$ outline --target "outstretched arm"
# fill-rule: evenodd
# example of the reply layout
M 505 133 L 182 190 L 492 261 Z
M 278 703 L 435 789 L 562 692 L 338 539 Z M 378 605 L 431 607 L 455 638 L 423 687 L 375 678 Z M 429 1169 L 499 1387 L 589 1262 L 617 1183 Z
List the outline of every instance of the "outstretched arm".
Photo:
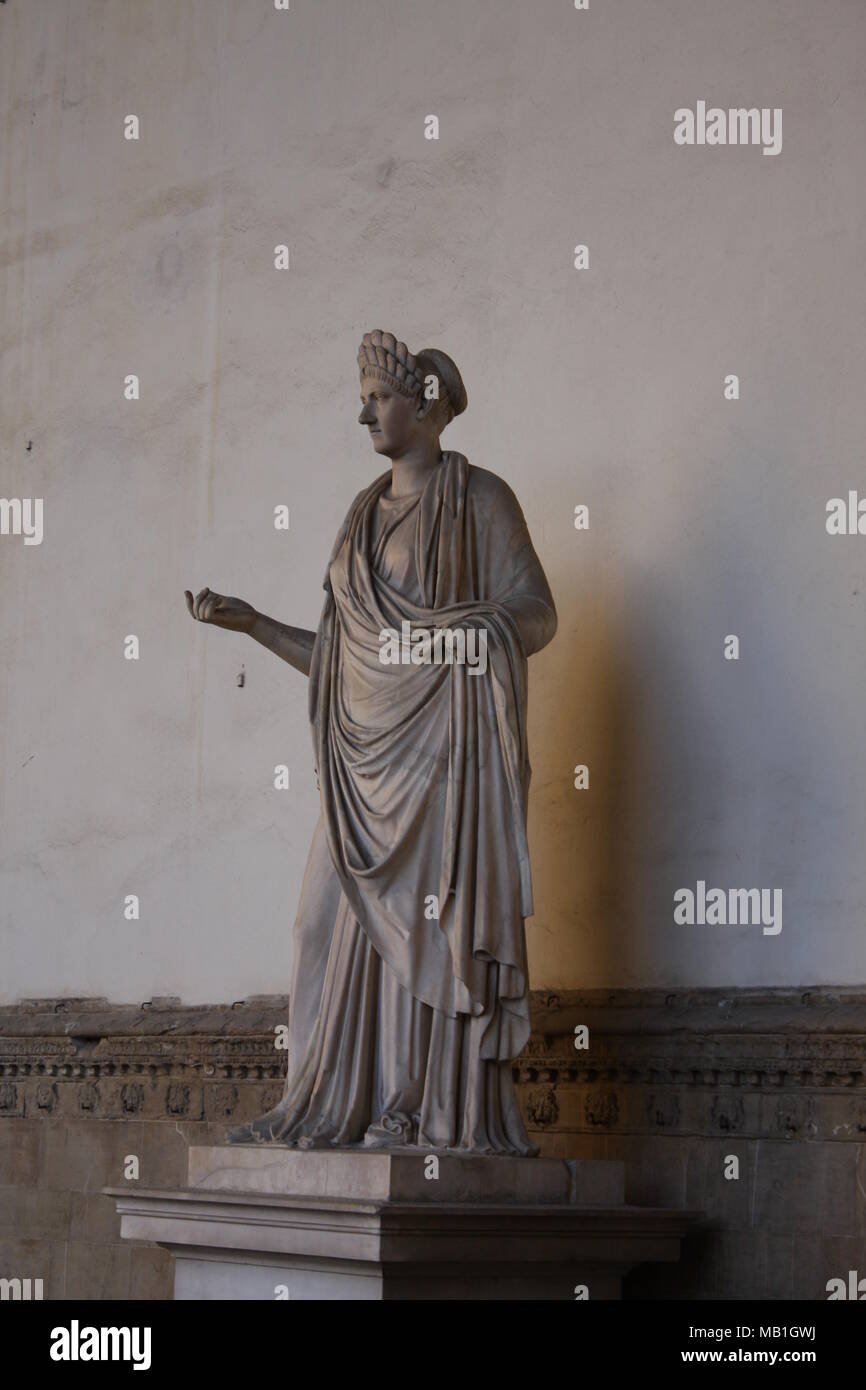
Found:
M 258 612 L 249 634 L 257 641 L 305 675 L 309 675 L 313 647 L 316 635 L 314 631 L 291 627 Z
M 243 600 L 216 594 L 205 587 L 194 599 L 190 591 L 184 591 L 188 609 L 193 619 L 234 631 L 245 632 L 303 674 L 309 675 L 315 632 L 286 625 L 259 613 Z

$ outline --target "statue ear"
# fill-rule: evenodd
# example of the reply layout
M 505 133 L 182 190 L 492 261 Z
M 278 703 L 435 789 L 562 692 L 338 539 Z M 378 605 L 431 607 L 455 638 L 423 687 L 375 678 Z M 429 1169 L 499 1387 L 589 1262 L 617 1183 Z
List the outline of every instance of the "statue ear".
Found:
M 436 397 L 427 398 L 423 389 L 417 398 L 416 417 L 419 421 L 428 417 L 433 409 L 439 403 Z

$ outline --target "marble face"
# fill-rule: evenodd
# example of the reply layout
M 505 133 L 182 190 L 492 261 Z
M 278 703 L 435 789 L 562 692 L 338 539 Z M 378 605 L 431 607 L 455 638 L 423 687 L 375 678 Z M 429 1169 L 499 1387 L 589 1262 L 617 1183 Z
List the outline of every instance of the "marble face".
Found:
M 419 412 L 417 399 L 403 395 L 383 382 L 364 375 L 360 383 L 362 407 L 358 422 L 368 428 L 375 452 L 385 457 L 400 457 L 420 441 L 426 432 L 423 412 Z

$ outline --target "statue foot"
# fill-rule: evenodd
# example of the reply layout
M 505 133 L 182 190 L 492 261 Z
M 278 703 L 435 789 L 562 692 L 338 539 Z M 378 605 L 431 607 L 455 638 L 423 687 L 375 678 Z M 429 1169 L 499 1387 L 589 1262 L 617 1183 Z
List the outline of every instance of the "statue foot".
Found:
M 398 1111 L 384 1112 L 378 1121 L 367 1128 L 363 1143 L 365 1148 L 400 1148 L 414 1146 L 417 1142 L 416 1136 L 417 1122 L 415 1118 Z
M 279 1131 L 285 1120 L 285 1115 L 282 1107 L 278 1106 L 272 1110 L 252 1121 L 229 1130 L 226 1134 L 226 1143 L 231 1144 L 273 1142 L 277 1137 L 275 1130 Z

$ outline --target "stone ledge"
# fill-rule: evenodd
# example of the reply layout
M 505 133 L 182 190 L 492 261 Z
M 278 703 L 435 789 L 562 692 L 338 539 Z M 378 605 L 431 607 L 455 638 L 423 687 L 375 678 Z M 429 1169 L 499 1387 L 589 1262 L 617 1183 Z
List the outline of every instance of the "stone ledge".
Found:
M 13 1005 L 0 1005 L 0 1037 L 71 1038 L 86 1044 L 108 1037 L 143 1038 L 177 1035 L 196 1037 L 203 1035 L 233 1036 L 272 1032 L 275 1026 L 287 1021 L 289 1000 L 287 995 L 256 996 L 228 1005 L 184 1005 L 175 997 L 158 997 L 141 1004 L 113 1004 L 102 998 L 66 998 L 24 999 Z
M 646 1240 L 679 1241 L 706 1213 L 620 1204 L 590 1207 L 572 1204 L 505 1203 L 395 1202 L 385 1199 L 288 1196 L 277 1198 L 259 1193 L 108 1189 L 101 1191 L 116 1202 L 123 1239 L 143 1240 L 168 1246 L 227 1246 L 238 1250 L 263 1248 L 249 1238 L 253 1228 L 268 1228 L 268 1249 L 286 1251 L 291 1248 L 281 1232 L 297 1233 L 298 1223 L 315 1232 L 362 1232 L 375 1238 L 375 1250 L 355 1258 L 380 1258 L 383 1233 L 406 1238 L 402 1243 L 394 1242 L 391 1257 L 415 1260 L 419 1254 L 411 1248 L 412 1236 L 435 1237 L 441 1260 L 456 1257 L 447 1247 L 452 1236 L 460 1239 L 462 1259 L 469 1253 L 461 1244 L 482 1234 L 498 1241 L 543 1230 L 549 1242 L 580 1235 L 586 1243 L 607 1242 L 612 1234 L 634 1243 L 627 1256 L 630 1261 Z M 551 1249 L 534 1252 L 532 1259 L 550 1259 Z M 677 1260 L 679 1252 L 672 1249 L 658 1258 Z M 474 1258 L 490 1258 L 490 1251 L 481 1254 L 475 1247 Z
M 624 1202 L 624 1164 L 610 1161 L 488 1156 L 440 1151 L 436 1178 L 427 1177 L 424 1164 L 430 1150 L 416 1147 L 392 1151 L 353 1147 L 306 1151 L 275 1144 L 258 1146 L 190 1145 L 188 1160 L 188 1185 L 198 1193 L 254 1191 L 271 1196 L 312 1197 L 342 1196 L 368 1200 L 442 1204 L 450 1201 L 494 1203 L 498 1201 L 606 1205 Z
M 532 1021 L 535 1034 L 571 1034 L 580 1022 L 605 1035 L 687 1032 L 705 1034 L 853 1033 L 866 1037 L 866 986 L 785 986 L 772 988 L 712 988 L 531 991 Z M 13 1005 L 0 1005 L 0 1037 L 76 1038 L 86 1042 L 105 1037 L 218 1036 L 227 1037 L 269 1032 L 288 1018 L 289 995 L 259 995 L 230 1004 L 185 1005 L 175 997 L 157 997 L 142 1004 L 115 1004 L 101 998 L 66 998 L 24 999 Z
M 575 1283 L 586 1283 L 593 1297 L 619 1298 L 623 1275 L 640 1263 L 678 1260 L 682 1238 L 703 1213 L 624 1205 L 622 1200 L 585 1206 L 576 1188 L 580 1165 L 551 1160 L 447 1155 L 440 1158 L 441 1181 L 429 1183 L 425 1200 L 405 1200 L 402 1194 L 422 1190 L 424 1154 L 297 1150 L 252 1146 L 241 1174 L 236 1153 L 209 1146 L 189 1152 L 189 1172 L 199 1183 L 177 1191 L 103 1189 L 115 1200 L 124 1240 L 153 1242 L 170 1250 L 175 1259 L 175 1298 L 274 1298 L 276 1285 L 285 1285 L 291 1298 L 573 1298 Z M 601 1196 L 607 1187 L 603 1170 L 609 1165 L 614 1189 L 621 1187 L 620 1163 L 582 1165 Z M 246 1185 L 216 1190 L 201 1184 L 214 1177 Z M 274 1192 L 274 1168 L 288 1184 L 303 1191 Z
M 572 1033 L 576 1024 L 584 1023 L 604 1033 L 669 1033 L 683 1029 L 690 1033 L 858 1033 L 866 1035 L 866 986 L 779 987 L 590 990 L 586 991 L 533 991 L 532 1026 L 537 1033 Z

